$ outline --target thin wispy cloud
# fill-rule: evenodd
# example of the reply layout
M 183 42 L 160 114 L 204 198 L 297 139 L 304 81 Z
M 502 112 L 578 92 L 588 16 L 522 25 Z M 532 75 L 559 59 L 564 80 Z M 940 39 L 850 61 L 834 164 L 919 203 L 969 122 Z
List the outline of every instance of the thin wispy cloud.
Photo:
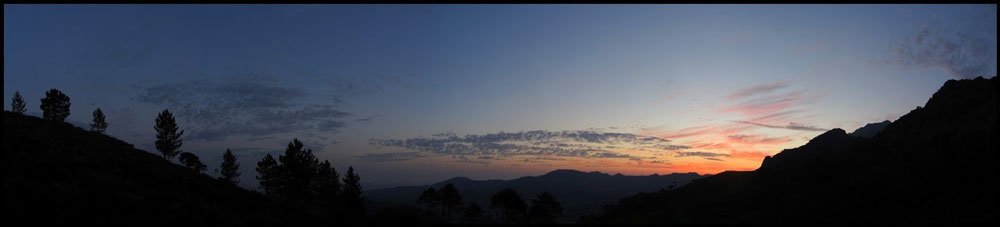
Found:
M 789 86 L 789 82 L 781 81 L 783 82 L 776 82 L 768 84 L 764 84 L 758 85 L 743 89 L 739 91 L 730 94 L 726 98 L 733 99 L 737 99 L 755 95 L 769 93 L 773 91 L 781 89 Z
M 826 131 L 823 128 L 801 124 L 792 121 L 808 120 L 809 115 L 802 115 L 808 113 L 808 105 L 818 101 L 818 96 L 807 94 L 807 90 L 781 91 L 790 86 L 788 82 L 778 82 L 770 84 L 759 85 L 744 89 L 730 95 L 730 99 L 736 103 L 729 105 L 720 111 L 740 114 L 744 120 L 737 120 L 732 122 L 769 128 L 805 131 Z M 747 94 L 740 96 L 733 96 L 736 94 Z M 773 141 L 759 141 L 761 142 L 779 142 Z
M 360 123 L 371 124 L 372 120 L 373 120 L 381 116 L 382 115 L 374 115 L 369 117 L 363 118 L 358 118 L 353 121 Z
M 471 157 L 463 155 L 455 155 L 457 156 L 452 156 L 453 161 L 463 163 L 470 164 L 474 164 L 487 165 L 491 164 L 493 160 L 489 159 L 487 159 L 481 158 L 484 156 L 475 157 Z
M 230 80 L 225 82 L 202 80 L 161 84 L 143 87 L 133 96 L 134 100 L 145 103 L 160 105 L 171 110 L 177 117 L 186 121 L 190 139 L 211 141 L 225 138 L 234 135 L 246 135 L 260 137 L 275 134 L 300 131 L 336 132 L 346 124 L 339 119 L 352 115 L 340 110 L 329 104 L 302 102 L 310 96 L 301 89 L 264 83 L 252 80 Z
M 708 157 L 712 158 L 719 157 L 727 157 L 730 155 L 728 154 L 717 153 L 707 152 L 695 151 L 693 152 L 676 152 L 675 157 Z
M 787 137 L 769 137 L 762 135 L 733 134 L 728 136 L 728 141 L 733 143 L 746 144 L 783 144 L 791 141 L 791 139 Z
M 371 139 L 369 144 L 390 147 L 398 147 L 441 155 L 488 157 L 492 159 L 514 156 L 546 157 L 550 158 L 562 156 L 567 157 L 590 158 L 623 159 L 638 160 L 643 158 L 630 154 L 620 152 L 626 150 L 652 152 L 663 152 L 690 148 L 682 145 L 674 145 L 668 140 L 650 136 L 643 136 L 626 133 L 617 133 L 586 131 L 550 131 L 538 130 L 534 131 L 509 133 L 505 132 L 480 135 L 468 135 L 460 137 L 452 133 L 444 133 L 436 134 L 429 138 L 413 138 L 400 140 L 394 139 Z
M 361 155 L 355 156 L 355 158 L 365 161 L 374 162 L 394 162 L 411 160 L 419 158 L 424 157 L 420 152 L 394 152 L 390 153 L 372 153 Z
M 726 112 L 734 112 L 739 113 L 747 117 L 752 117 L 754 118 L 771 115 L 786 111 L 791 108 L 805 103 L 804 96 L 803 95 L 804 91 L 795 91 L 772 95 L 750 98 L 728 107 L 723 110 Z
M 673 139 L 678 139 L 690 137 L 700 136 L 700 135 L 717 133 L 721 130 L 719 128 L 712 126 L 705 125 L 701 126 L 697 126 L 685 128 L 673 131 L 661 132 L 654 132 L 654 129 L 650 129 L 644 130 L 644 134 L 648 133 L 655 136 L 660 138 Z
M 731 122 L 745 124 L 754 125 L 762 127 L 780 129 L 784 129 L 804 131 L 826 131 L 829 129 L 820 128 L 813 126 L 804 125 L 795 123 L 790 123 L 787 125 L 773 125 L 754 122 L 748 121 L 733 121 Z
M 766 115 L 753 118 L 752 121 L 759 122 L 763 121 L 782 120 L 787 119 L 787 117 L 803 112 L 803 110 L 785 110 L 787 111 L 783 111 Z

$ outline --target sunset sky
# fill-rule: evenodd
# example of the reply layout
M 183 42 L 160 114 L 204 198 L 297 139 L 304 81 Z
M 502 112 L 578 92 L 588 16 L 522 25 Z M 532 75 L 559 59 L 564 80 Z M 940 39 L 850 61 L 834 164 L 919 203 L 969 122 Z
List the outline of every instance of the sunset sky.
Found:
M 67 121 L 85 128 L 95 108 L 102 108 L 110 123 L 109 134 L 155 154 L 153 122 L 158 112 L 170 108 L 185 131 L 183 150 L 198 154 L 211 169 L 218 167 L 223 152 L 230 147 L 241 160 L 244 187 L 256 188 L 254 166 L 265 154 L 280 154 L 291 139 L 299 138 L 321 159 L 329 159 L 341 173 L 350 165 L 359 171 L 366 188 L 427 184 L 457 176 L 479 179 L 507 179 L 561 169 L 642 175 L 681 172 L 716 173 L 726 170 L 753 170 L 765 156 L 799 146 L 828 129 L 841 128 L 849 132 L 868 123 L 892 120 L 923 104 L 946 80 L 996 75 L 997 29 L 996 5 L 140 5 L 4 5 L 4 110 L 10 110 L 9 99 L 17 90 L 26 98 L 29 115 L 40 116 L 39 101 L 47 89 L 58 88 L 71 97 L 72 109 Z

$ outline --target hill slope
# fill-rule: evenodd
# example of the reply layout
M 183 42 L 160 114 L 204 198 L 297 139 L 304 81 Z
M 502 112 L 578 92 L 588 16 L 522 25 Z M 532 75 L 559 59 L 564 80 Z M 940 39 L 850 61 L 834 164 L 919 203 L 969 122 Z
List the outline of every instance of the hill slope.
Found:
M 887 120 L 886 121 L 875 123 L 870 123 L 854 131 L 849 135 L 865 138 L 869 138 L 873 137 L 892 122 Z
M 684 187 L 662 193 L 647 193 L 625 198 L 619 206 L 608 210 L 597 221 L 607 223 L 785 223 L 792 222 L 841 223 L 976 222 L 985 221 L 996 222 L 998 213 L 997 186 L 998 178 L 993 167 L 997 162 L 997 96 L 998 78 L 950 81 L 931 97 L 924 108 L 919 107 L 893 122 L 869 139 L 847 135 L 843 130 L 835 129 L 816 137 L 807 144 L 767 158 L 758 170 L 745 172 L 727 172 L 695 181 Z
M 511 180 L 472 180 L 468 178 L 458 177 L 426 186 L 400 187 L 366 191 L 365 195 L 379 206 L 394 206 L 407 205 L 416 206 L 415 200 L 419 197 L 422 191 L 430 187 L 438 189 L 449 183 L 453 184 L 459 191 L 465 203 L 475 202 L 484 207 L 488 207 L 490 197 L 495 193 L 507 187 L 513 188 L 528 202 L 538 194 L 547 191 L 563 204 L 564 209 L 565 221 L 576 221 L 579 216 L 588 213 L 598 213 L 604 205 L 615 201 L 619 198 L 641 192 L 651 192 L 666 188 L 675 183 L 679 186 L 703 176 L 694 173 L 642 176 L 611 175 L 598 172 L 584 172 L 573 170 L 555 170 L 544 175 L 523 177 Z
M 86 131 L 63 122 L 53 122 L 5 111 L 3 142 L 3 215 L 16 223 L 94 223 L 161 224 L 166 223 L 189 224 L 224 223 L 244 224 L 259 223 L 311 222 L 316 218 L 286 211 L 261 195 L 169 162 L 156 155 L 135 148 L 131 145 L 111 137 Z

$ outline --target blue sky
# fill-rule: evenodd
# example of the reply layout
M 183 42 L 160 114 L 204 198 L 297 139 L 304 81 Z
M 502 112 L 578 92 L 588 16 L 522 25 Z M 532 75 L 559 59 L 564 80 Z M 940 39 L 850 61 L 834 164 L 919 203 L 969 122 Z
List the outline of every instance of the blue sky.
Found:
M 4 96 L 11 97 L 16 89 L 28 100 L 29 114 L 40 115 L 37 104 L 46 89 L 57 88 L 71 96 L 73 105 L 68 121 L 84 126 L 94 108 L 102 108 L 111 122 L 109 133 L 154 153 L 153 119 L 164 107 L 175 111 L 188 136 L 183 149 L 197 154 L 216 167 L 225 148 L 236 149 L 244 169 L 244 186 L 253 187 L 253 167 L 264 153 L 278 154 L 292 138 L 299 138 L 338 168 L 357 167 L 369 187 L 424 184 L 460 175 L 480 179 L 534 175 L 561 168 L 642 174 L 695 171 L 708 174 L 727 169 L 754 169 L 763 156 L 803 144 L 826 129 L 843 128 L 849 131 L 871 122 L 893 119 L 924 103 L 945 80 L 996 74 L 996 5 L 4 5 Z M 594 132 L 601 140 L 579 141 L 562 134 L 526 140 L 508 134 L 498 141 L 448 139 L 444 134 L 485 136 L 536 130 Z M 376 141 L 401 141 L 423 137 L 430 144 L 514 144 L 528 147 L 456 151 L 424 146 L 399 146 Z M 663 139 L 654 145 L 640 143 L 613 133 Z M 546 149 L 557 145 L 555 141 L 570 141 L 574 150 Z M 670 149 L 643 150 L 647 145 Z

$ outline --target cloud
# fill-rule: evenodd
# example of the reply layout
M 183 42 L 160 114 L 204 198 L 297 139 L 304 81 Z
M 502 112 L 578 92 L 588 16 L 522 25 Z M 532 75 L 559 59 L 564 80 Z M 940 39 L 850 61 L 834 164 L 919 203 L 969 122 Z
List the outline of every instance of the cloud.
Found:
M 715 153 L 708 152 L 704 152 L 696 151 L 694 152 L 676 152 L 675 158 L 676 157 L 703 157 L 708 158 L 723 157 L 727 157 L 731 155 L 727 154 Z
M 660 138 L 675 139 L 679 139 L 683 138 L 716 133 L 720 131 L 720 129 L 716 127 L 712 126 L 695 126 L 674 131 L 666 132 L 653 132 L 657 129 L 643 129 L 641 134 L 651 134 L 655 135 Z
M 790 123 L 784 126 L 777 125 L 773 125 L 760 123 L 748 121 L 733 121 L 731 122 L 746 124 L 754 125 L 763 127 L 779 129 L 784 129 L 804 131 L 825 131 L 829 130 L 812 126 L 803 125 L 795 123 Z
M 762 121 L 779 120 L 787 119 L 787 117 L 788 117 L 795 114 L 803 112 L 802 110 L 789 110 L 785 111 L 782 111 L 766 115 L 753 118 L 752 121 L 758 122 Z
M 381 116 L 382 115 L 375 115 L 365 118 L 358 118 L 354 120 L 355 122 L 362 123 L 370 124 L 372 120 Z
M 907 66 L 930 67 L 942 67 L 948 71 L 951 76 L 958 78 L 970 78 L 981 76 L 996 75 L 996 57 L 997 51 L 995 30 L 987 35 L 978 35 L 966 32 L 947 32 L 942 29 L 936 29 L 925 25 L 920 31 L 892 49 L 894 56 L 888 62 Z M 996 27 L 994 15 L 992 26 Z
M 233 135 L 248 135 L 258 137 L 275 134 L 308 130 L 323 132 L 336 132 L 346 125 L 338 119 L 352 115 L 327 104 L 317 104 L 303 102 L 310 97 L 304 90 L 289 87 L 265 84 L 257 80 L 243 79 L 234 79 L 222 83 L 214 81 L 201 80 L 163 84 L 141 87 L 133 99 L 140 102 L 161 105 L 171 110 L 179 118 L 189 125 L 182 125 L 189 133 L 189 139 L 210 141 L 223 139 Z
M 826 131 L 826 129 L 794 123 L 789 123 L 783 126 L 775 124 L 774 122 L 787 122 L 793 120 L 803 120 L 803 117 L 798 115 L 806 112 L 805 105 L 815 102 L 818 96 L 811 96 L 806 94 L 806 90 L 791 91 L 782 93 L 768 94 L 789 86 L 788 82 L 777 82 L 771 84 L 759 85 L 741 90 L 729 96 L 732 99 L 736 99 L 737 103 L 727 106 L 720 111 L 725 112 L 733 112 L 741 114 L 744 118 L 751 120 L 730 121 L 733 122 L 770 128 L 796 130 L 803 131 Z M 763 140 L 754 142 L 761 143 L 780 143 L 780 140 Z M 732 142 L 751 142 L 744 139 L 729 137 Z
M 423 152 L 461 157 L 467 156 L 477 156 L 476 160 L 510 156 L 551 157 L 556 156 L 586 158 L 628 159 L 641 159 L 643 158 L 619 152 L 621 150 L 628 150 L 654 152 L 660 152 L 684 149 L 689 147 L 670 144 L 670 141 L 650 136 L 643 136 L 625 133 L 613 133 L 589 131 L 560 131 L 556 132 L 540 130 L 532 131 L 508 133 L 504 132 L 481 135 L 468 135 L 460 137 L 452 133 L 439 133 L 430 138 L 412 138 L 403 140 L 391 139 L 370 139 L 369 144 L 390 147 L 401 147 Z
M 739 91 L 733 93 L 727 96 L 730 99 L 737 99 L 755 95 L 768 93 L 779 89 L 784 88 L 789 86 L 789 82 L 774 82 L 774 83 L 758 85 L 743 89 Z
M 773 115 L 787 111 L 787 109 L 794 107 L 798 105 L 805 104 L 803 95 L 804 91 L 795 91 L 774 95 L 751 98 L 736 104 L 730 106 L 724 109 L 725 112 L 735 112 L 740 113 L 747 117 L 758 118 L 765 116 Z
M 355 157 L 362 160 L 366 161 L 375 162 L 392 162 L 405 161 L 423 157 L 420 152 L 394 152 L 392 153 L 373 153 L 356 156 Z
M 791 141 L 791 139 L 787 137 L 768 137 L 761 135 L 734 134 L 727 136 L 729 142 L 733 143 L 748 144 L 783 144 Z
M 729 149 L 730 147 L 730 143 L 722 143 L 702 142 L 694 142 L 690 144 L 691 147 L 697 149 L 707 149 L 712 150 Z
M 457 162 L 469 164 L 475 164 L 488 165 L 492 163 L 490 160 L 486 159 L 481 159 L 481 155 L 480 158 L 470 158 L 464 155 L 458 155 L 456 156 L 452 156 L 453 159 Z

